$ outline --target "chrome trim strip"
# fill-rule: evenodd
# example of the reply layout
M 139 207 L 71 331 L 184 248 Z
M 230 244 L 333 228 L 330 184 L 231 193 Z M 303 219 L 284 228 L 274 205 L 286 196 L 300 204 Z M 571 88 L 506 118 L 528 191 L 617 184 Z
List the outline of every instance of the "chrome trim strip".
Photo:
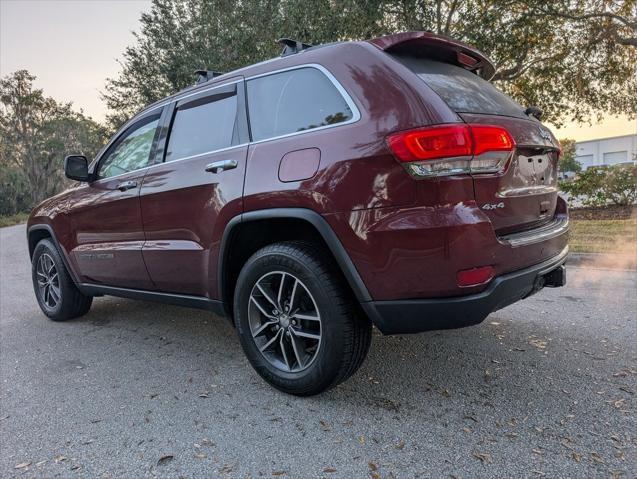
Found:
M 567 216 L 563 215 L 557 215 L 550 222 L 537 228 L 530 230 L 498 237 L 498 240 L 502 243 L 515 248 L 516 247 L 524 246 L 544 241 L 561 235 L 569 230 L 569 220 Z
M 324 130 L 330 128 L 339 127 L 354 123 L 360 120 L 361 114 L 358 108 L 349 94 L 336 78 L 326 68 L 319 64 L 313 63 L 298 65 L 248 77 L 244 80 L 247 82 L 251 80 L 279 73 L 306 68 L 313 68 L 318 70 L 323 73 L 334 86 L 345 101 L 352 114 L 352 118 L 346 121 L 330 125 L 326 125 L 319 127 L 277 136 L 251 142 L 250 144 L 256 144 L 288 137 Z
M 105 178 L 102 178 L 94 181 L 91 183 L 98 184 L 106 180 L 111 180 L 111 179 L 137 172 L 140 172 L 144 170 L 149 170 L 159 166 L 162 166 L 207 155 L 231 150 L 249 145 L 249 143 L 244 143 L 220 149 L 202 153 L 165 162 L 150 165 L 134 170 Z
M 149 165 L 139 169 L 105 178 L 98 179 L 93 182 L 98 184 L 104 180 L 108 180 L 146 169 L 150 169 L 162 165 L 175 162 L 233 149 L 248 145 L 257 144 L 298 135 L 324 130 L 330 128 L 339 127 L 354 123 L 360 120 L 361 114 L 358 108 L 349 94 L 333 75 L 326 68 L 319 64 L 313 63 L 294 66 L 256 75 L 239 80 L 212 85 L 208 88 L 195 91 L 183 96 L 177 96 L 144 110 L 124 124 L 100 152 L 92 164 L 99 162 L 102 153 L 106 151 L 113 141 L 118 138 L 123 131 L 140 118 L 137 117 L 169 104 L 172 102 L 177 102 L 189 97 L 229 85 L 263 77 L 288 71 L 296 70 L 304 68 L 314 68 L 320 71 L 330 80 L 347 104 L 352 113 L 352 118 L 347 121 L 315 128 L 250 142 L 210 151 L 166 162 Z

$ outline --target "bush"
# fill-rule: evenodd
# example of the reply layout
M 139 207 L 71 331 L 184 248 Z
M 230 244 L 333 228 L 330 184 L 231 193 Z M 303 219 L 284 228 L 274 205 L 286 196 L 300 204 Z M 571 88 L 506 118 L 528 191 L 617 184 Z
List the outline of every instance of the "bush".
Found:
M 581 173 L 573 180 L 560 183 L 561 190 L 570 194 L 569 202 L 580 201 L 584 206 L 599 207 L 609 205 L 631 206 L 637 201 L 637 165 L 617 165 L 610 166 L 590 167 Z

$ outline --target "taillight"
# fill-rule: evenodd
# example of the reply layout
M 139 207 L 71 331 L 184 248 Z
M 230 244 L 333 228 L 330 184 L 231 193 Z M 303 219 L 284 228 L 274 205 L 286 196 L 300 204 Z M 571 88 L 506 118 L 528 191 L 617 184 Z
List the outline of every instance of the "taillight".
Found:
M 397 159 L 404 163 L 407 170 L 416 177 L 438 176 L 468 173 L 494 173 L 503 169 L 515 146 L 514 140 L 505 128 L 488 125 L 446 124 L 395 133 L 387 137 L 387 142 Z

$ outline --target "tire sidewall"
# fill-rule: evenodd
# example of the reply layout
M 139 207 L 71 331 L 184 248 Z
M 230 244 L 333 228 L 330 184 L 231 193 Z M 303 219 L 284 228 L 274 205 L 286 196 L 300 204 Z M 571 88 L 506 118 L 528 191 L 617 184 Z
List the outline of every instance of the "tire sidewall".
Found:
M 293 256 L 277 251 L 259 252 L 247 261 L 237 281 L 234 304 L 234 319 L 242 346 L 251 364 L 259 374 L 274 385 L 286 390 L 303 390 L 309 388 L 315 388 L 322 383 L 330 383 L 333 376 L 337 375 L 344 349 L 343 334 L 343 322 L 340 318 L 341 314 L 317 273 Z M 264 275 L 276 271 L 281 271 L 292 274 L 302 281 L 313 297 L 321 317 L 321 344 L 317 355 L 308 368 L 297 372 L 289 372 L 278 369 L 265 359 L 252 338 L 248 317 L 248 307 L 252 290 L 258 280 Z

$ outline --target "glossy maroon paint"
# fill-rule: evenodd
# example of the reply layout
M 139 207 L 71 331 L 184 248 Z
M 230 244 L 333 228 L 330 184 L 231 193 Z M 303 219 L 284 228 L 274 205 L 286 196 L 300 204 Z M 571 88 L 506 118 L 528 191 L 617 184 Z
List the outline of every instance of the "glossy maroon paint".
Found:
M 419 32 L 366 41 L 330 45 L 245 68 L 231 74 L 248 77 L 297 66 L 317 63 L 329 71 L 349 94 L 361 114 L 357 122 L 244 145 L 183 160 L 157 164 L 130 174 L 140 186 L 123 193 L 115 189 L 122 177 L 76 186 L 36 207 L 28 224 L 50 223 L 79 281 L 218 298 L 219 246 L 228 222 L 244 212 L 283 207 L 306 208 L 322 215 L 339 238 L 374 300 L 444 297 L 475 293 L 486 287 L 459 288 L 456 279 L 458 270 L 493 265 L 496 276 L 536 264 L 561 252 L 567 244 L 567 234 L 515 249 L 501 241 L 499 235 L 531 227 L 555 215 L 567 215 L 565 203 L 558 199 L 554 181 L 556 150 L 540 133 L 538 122 L 503 117 L 456 114 L 420 79 L 382 50 L 425 47 L 469 54 L 479 61 L 488 75 L 489 61 L 471 47 Z M 384 140 L 389 133 L 423 126 L 464 121 L 505 126 L 520 146 L 504 173 L 474 177 L 466 175 L 414 180 L 391 154 Z M 216 175 L 203 171 L 209 162 L 234 158 L 240 166 Z M 546 162 L 533 182 L 520 170 L 529 165 L 539 166 L 538 158 Z M 299 151 L 320 151 L 294 166 L 285 159 Z M 495 201 L 507 203 L 503 209 L 485 211 L 481 206 Z M 114 254 L 112 259 L 98 260 L 81 254 Z M 205 84 L 205 88 L 228 81 L 223 76 Z M 538 180 L 546 169 L 546 178 Z
M 152 280 L 159 291 L 206 296 L 217 289 L 218 250 L 225 226 L 229 220 L 242 212 L 242 194 L 247 145 L 218 152 L 166 163 L 154 167 L 148 171 L 141 188 L 141 208 L 146 239 L 143 249 L 143 257 Z M 204 170 L 210 162 L 233 159 L 239 163 L 237 168 L 215 174 Z

